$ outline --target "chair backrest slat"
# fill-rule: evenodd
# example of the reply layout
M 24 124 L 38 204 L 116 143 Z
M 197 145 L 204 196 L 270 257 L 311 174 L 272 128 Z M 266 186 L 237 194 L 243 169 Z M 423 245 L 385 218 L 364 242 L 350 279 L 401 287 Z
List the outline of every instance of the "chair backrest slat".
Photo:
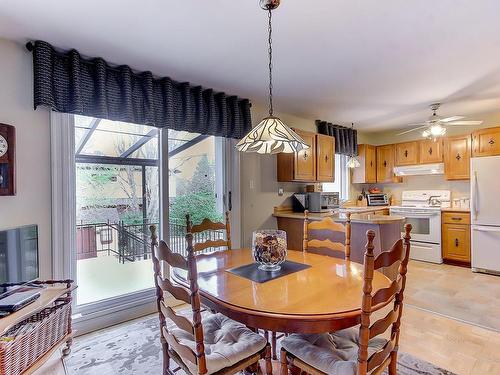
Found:
M 162 240 L 158 245 L 156 230 L 156 226 L 151 226 L 151 246 L 155 277 L 155 285 L 157 289 L 157 304 L 160 320 L 160 325 L 162 336 L 162 347 L 163 351 L 174 350 L 183 361 L 186 360 L 196 364 L 198 368 L 198 374 L 206 374 L 207 372 L 204 343 L 203 330 L 201 316 L 201 306 L 197 279 L 198 277 L 196 259 L 194 255 L 193 236 L 189 231 L 186 235 L 187 247 L 187 259 L 185 259 L 177 253 L 173 253 L 166 243 Z M 169 307 L 165 305 L 164 296 L 165 291 L 171 293 L 175 298 L 183 301 L 191 305 L 192 315 L 192 323 L 186 318 L 177 314 Z M 161 271 L 161 262 L 166 262 L 174 273 L 176 268 L 187 271 L 187 281 L 189 286 L 187 288 L 183 286 L 172 283 L 169 278 L 164 278 Z M 195 342 L 195 351 L 189 347 L 180 343 L 168 328 L 166 321 L 167 317 L 179 328 L 193 334 Z
M 367 362 L 367 372 L 371 372 L 374 369 L 379 366 L 384 362 L 385 362 L 395 347 L 395 345 L 394 340 L 391 339 L 385 344 L 383 348 L 377 351 L 370 356 Z
M 374 268 L 379 269 L 383 267 L 388 267 L 392 265 L 398 261 L 402 261 L 404 250 L 403 243 L 403 239 L 399 239 L 393 246 L 389 251 L 385 251 L 380 254 L 375 258 L 374 263 Z
M 186 216 L 186 231 L 195 235 L 197 241 L 194 245 L 194 251 L 197 252 L 210 248 L 215 248 L 226 247 L 229 251 L 231 248 L 231 242 L 230 219 L 229 212 L 225 212 L 225 223 L 214 222 L 207 218 L 203 219 L 201 223 L 193 226 L 189 214 Z M 198 243 L 199 236 L 196 236 L 197 234 L 202 235 L 206 232 L 206 240 Z M 224 231 L 225 239 L 219 238 L 215 238 L 214 234 L 219 233 Z
M 335 221 L 330 217 L 326 217 L 318 221 L 309 221 L 309 213 L 307 209 L 304 213 L 304 226 L 303 251 L 336 257 L 338 257 L 339 251 L 343 254 L 346 260 L 350 258 L 350 240 L 351 230 L 350 213 L 346 213 L 347 219 L 345 225 Z M 330 238 L 319 239 L 315 238 L 310 240 L 312 230 L 318 233 L 326 233 L 333 238 L 334 233 L 340 233 L 344 238 L 344 243 L 334 241 Z
M 177 327 L 193 335 L 194 335 L 194 328 L 191 322 L 185 317 L 181 315 L 179 315 L 169 306 L 165 305 L 164 301 L 162 301 L 161 306 L 161 311 L 165 317 L 166 317 L 173 321 Z
M 411 224 L 405 224 L 404 245 L 402 240 L 398 240 L 389 251 L 383 252 L 375 258 L 374 253 L 374 244 L 375 232 L 370 229 L 367 233 L 367 242 L 364 260 L 364 279 L 362 303 L 361 322 L 359 334 L 358 367 L 357 374 L 364 375 L 372 371 L 379 373 L 397 357 L 392 354 L 398 347 L 404 292 L 406 281 L 407 266 L 409 261 Z M 398 275 L 389 287 L 377 290 L 372 296 L 372 283 L 375 270 L 392 265 L 400 261 Z M 368 346 L 369 340 L 385 332 L 392 326 L 390 339 L 383 348 L 368 357 Z M 384 317 L 371 324 L 370 320 L 372 312 L 388 304 L 394 300 L 393 309 Z
M 396 294 L 400 292 L 402 284 L 402 279 L 398 274 L 396 280 L 392 281 L 389 287 L 380 289 L 372 296 L 371 306 L 377 306 L 381 304 L 385 303 L 391 300 Z
M 198 360 L 197 356 L 192 349 L 187 346 L 180 344 L 174 335 L 172 335 L 164 326 L 163 330 L 163 334 L 166 340 L 169 345 L 183 360 L 183 361 L 187 360 L 194 364 L 198 364 Z

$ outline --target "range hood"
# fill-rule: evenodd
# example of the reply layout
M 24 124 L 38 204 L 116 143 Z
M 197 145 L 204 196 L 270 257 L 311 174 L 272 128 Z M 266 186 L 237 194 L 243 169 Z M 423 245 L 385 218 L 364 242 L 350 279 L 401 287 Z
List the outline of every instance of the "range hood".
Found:
M 402 176 L 425 175 L 429 175 L 444 174 L 444 163 L 436 163 L 434 164 L 427 164 L 404 166 L 394 167 L 394 172 L 396 176 Z

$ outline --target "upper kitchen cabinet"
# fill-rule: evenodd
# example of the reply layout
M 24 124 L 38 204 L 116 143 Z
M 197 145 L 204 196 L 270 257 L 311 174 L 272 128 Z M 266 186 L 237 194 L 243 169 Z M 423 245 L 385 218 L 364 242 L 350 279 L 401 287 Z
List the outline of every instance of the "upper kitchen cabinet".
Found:
M 317 181 L 326 182 L 333 182 L 335 174 L 334 175 L 335 162 L 334 164 L 335 150 L 335 138 L 325 135 L 320 134 L 316 134 L 316 167 L 317 171 L 316 178 Z
M 461 180 L 470 179 L 471 136 L 469 135 L 462 135 L 464 136 L 449 137 L 444 140 L 444 162 L 446 179 L 451 180 Z
M 443 143 L 442 139 L 433 140 L 431 139 L 427 139 L 425 140 L 419 141 L 419 163 L 422 164 L 439 163 L 443 162 Z
M 408 142 L 396 144 L 395 146 L 396 152 L 395 150 L 396 158 L 395 165 L 398 166 L 413 165 L 418 164 L 419 160 L 419 144 L 416 140 L 412 142 Z
M 305 142 L 310 148 L 294 153 L 281 153 L 277 154 L 277 166 L 278 182 L 290 182 L 297 181 L 312 182 L 316 180 L 316 134 L 297 129 L 293 129 Z
M 377 146 L 376 149 L 377 171 L 376 172 L 377 178 L 377 182 L 382 183 L 400 182 L 400 178 L 395 177 L 393 169 L 394 168 L 395 154 L 395 149 L 394 145 L 385 145 L 381 146 Z
M 489 156 L 493 156 L 500 155 L 500 127 L 491 128 L 483 129 L 475 131 L 472 135 L 472 156 L 476 157 Z
M 360 167 L 353 169 L 352 176 L 352 183 L 377 183 L 377 178 L 376 147 L 371 145 L 363 144 L 358 145 L 358 159 L 360 163 Z

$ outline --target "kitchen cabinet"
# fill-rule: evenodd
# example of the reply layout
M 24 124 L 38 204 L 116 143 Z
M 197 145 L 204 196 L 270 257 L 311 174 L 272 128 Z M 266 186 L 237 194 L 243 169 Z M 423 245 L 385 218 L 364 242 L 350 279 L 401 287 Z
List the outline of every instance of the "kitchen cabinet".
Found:
M 419 142 L 419 163 L 422 164 L 439 163 L 443 162 L 443 140 L 441 139 L 434 140 L 430 139 L 426 139 Z
M 359 144 L 358 147 L 358 159 L 360 163 L 360 167 L 353 169 L 352 174 L 352 183 L 377 183 L 377 178 L 376 147 L 371 145 L 365 144 Z
M 376 146 L 376 159 L 377 169 L 376 174 L 378 183 L 387 183 L 398 182 L 401 180 L 395 176 L 393 171 L 395 158 L 395 152 L 394 145 L 385 145 L 381 146 Z
M 398 166 L 413 165 L 418 164 L 419 160 L 419 144 L 416 140 L 411 142 L 400 143 L 395 145 L 395 152 L 396 156 L 395 165 Z
M 470 175 L 471 139 L 471 135 L 465 135 L 463 136 L 451 137 L 444 139 L 444 160 L 445 176 L 447 180 L 465 180 L 470 179 Z
M 316 165 L 317 171 L 316 176 L 316 180 L 322 182 L 333 182 L 335 174 L 335 165 L 334 161 L 335 153 L 335 138 L 326 135 L 320 134 L 316 134 Z
M 277 172 L 278 182 L 334 182 L 335 150 L 335 139 L 329 136 L 318 134 L 297 129 L 293 129 L 311 148 L 295 153 L 281 153 L 277 154 Z
M 442 254 L 445 261 L 470 264 L 470 247 L 470 213 L 463 213 L 445 212 L 442 216 Z
M 483 129 L 475 131 L 472 135 L 472 157 L 495 156 L 500 155 L 500 127 L 491 128 Z

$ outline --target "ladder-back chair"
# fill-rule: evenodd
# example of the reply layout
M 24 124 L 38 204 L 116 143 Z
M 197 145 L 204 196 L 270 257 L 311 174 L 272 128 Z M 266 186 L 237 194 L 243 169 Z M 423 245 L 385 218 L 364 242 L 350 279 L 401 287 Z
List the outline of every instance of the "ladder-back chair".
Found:
M 189 214 L 186 215 L 186 232 L 193 234 L 195 242 L 194 247 L 194 252 L 199 252 L 210 248 L 217 249 L 222 247 L 231 250 L 231 242 L 230 221 L 229 212 L 226 211 L 225 216 L 225 223 L 215 222 L 207 218 L 203 219 L 201 223 L 196 225 L 193 225 Z
M 351 239 L 351 213 L 347 211 L 345 225 L 339 222 L 335 222 L 331 217 L 326 217 L 319 221 L 310 221 L 308 209 L 304 213 L 304 224 L 303 251 L 336 257 L 343 257 L 348 260 L 350 259 Z M 313 233 L 317 238 L 320 233 L 323 239 L 311 238 Z M 339 242 L 340 239 L 345 242 Z
M 403 301 L 410 250 L 410 233 L 412 228 L 411 224 L 406 224 L 404 240 L 400 239 L 393 245 L 391 249 L 373 257 L 375 232 L 370 229 L 367 233 L 367 242 L 364 260 L 364 280 L 361 311 L 361 323 L 359 328 L 355 327 L 329 334 L 315 335 L 292 335 L 282 341 L 281 363 L 281 374 L 288 374 L 288 364 L 310 374 L 328 374 L 351 375 L 381 374 L 387 368 L 389 375 L 397 375 L 397 356 L 401 321 L 403 309 Z M 391 266 L 399 261 L 399 271 L 397 277 L 388 287 L 378 290 L 372 295 L 372 283 L 375 270 Z M 372 322 L 372 314 L 382 308 L 387 306 L 394 302 L 389 312 L 382 318 Z M 379 336 L 385 333 L 390 328 L 390 338 L 386 339 Z M 321 351 L 323 356 L 314 355 Z
M 272 374 L 271 355 L 271 350 L 265 339 L 242 324 L 234 321 L 221 314 L 201 314 L 197 268 L 193 245 L 193 237 L 191 233 L 187 233 L 187 259 L 178 253 L 172 252 L 166 242 L 158 240 L 155 226 L 151 226 L 151 246 L 161 335 L 160 337 L 163 354 L 163 375 L 173 375 L 178 369 L 170 370 L 170 359 L 173 359 L 182 370 L 193 375 L 214 374 L 218 375 L 235 374 L 248 368 L 252 372 L 257 371 L 259 358 L 266 358 L 266 374 Z M 188 319 L 190 315 L 177 312 L 165 303 L 164 296 L 168 294 L 191 306 L 192 319 Z M 164 277 L 162 271 L 162 262 L 168 264 L 171 272 L 182 272 L 187 275 L 187 286 L 173 282 L 170 277 Z

